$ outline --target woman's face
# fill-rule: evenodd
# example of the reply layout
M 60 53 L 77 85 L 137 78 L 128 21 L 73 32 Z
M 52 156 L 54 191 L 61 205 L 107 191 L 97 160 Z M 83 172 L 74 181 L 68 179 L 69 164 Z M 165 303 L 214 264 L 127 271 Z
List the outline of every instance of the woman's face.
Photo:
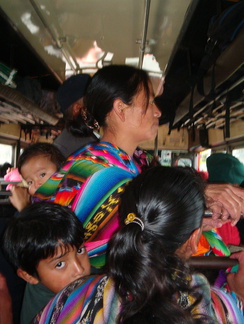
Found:
M 136 96 L 134 97 L 132 105 L 128 107 L 127 111 L 128 115 L 129 113 L 127 121 L 129 123 L 133 138 L 139 143 L 142 142 L 155 139 L 158 129 L 159 124 L 159 120 L 161 113 L 157 107 L 154 102 L 154 95 L 151 83 L 149 85 L 150 93 L 149 98 L 149 102 L 147 105 L 147 98 L 144 89 L 140 90 Z

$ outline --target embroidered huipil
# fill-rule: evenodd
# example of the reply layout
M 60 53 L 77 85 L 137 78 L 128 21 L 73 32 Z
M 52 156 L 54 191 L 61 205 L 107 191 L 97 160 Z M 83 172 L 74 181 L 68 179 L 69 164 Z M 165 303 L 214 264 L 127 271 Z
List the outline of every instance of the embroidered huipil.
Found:
M 77 151 L 68 158 L 64 166 L 57 172 L 52 175 L 36 192 L 33 201 L 45 200 L 69 207 L 73 210 L 85 228 L 85 236 L 86 246 L 90 257 L 96 255 L 96 258 L 90 260 L 93 266 L 100 267 L 105 264 L 104 253 L 106 249 L 108 240 L 111 236 L 118 226 L 118 219 L 117 215 L 120 196 L 124 189 L 125 184 L 141 172 L 140 165 L 144 167 L 145 165 L 150 163 L 151 156 L 140 150 L 136 157 L 137 162 L 125 152 L 116 146 L 106 142 L 98 142 L 87 146 Z

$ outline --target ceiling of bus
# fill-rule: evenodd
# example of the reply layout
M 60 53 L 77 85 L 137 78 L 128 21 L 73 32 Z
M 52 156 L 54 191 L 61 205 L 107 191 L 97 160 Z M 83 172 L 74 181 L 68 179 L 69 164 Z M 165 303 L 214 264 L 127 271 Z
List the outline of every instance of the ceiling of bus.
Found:
M 152 54 L 157 58 L 144 67 L 150 71 L 163 72 L 166 67 L 183 24 L 191 0 L 154 0 L 150 1 L 134 0 L 57 0 L 53 1 L 47 0 L 32 0 L 28 1 L 18 0 L 1 0 L 1 7 L 13 25 L 23 36 L 52 71 L 60 82 L 65 79 L 65 75 L 82 72 L 108 64 L 122 64 L 126 63 L 138 65 L 138 61 L 143 52 L 147 54 Z M 147 8 L 149 14 L 146 19 Z M 142 44 L 145 38 L 145 45 Z
M 165 76 L 165 87 L 164 92 L 160 99 L 159 106 L 163 113 L 160 120 L 161 124 L 174 120 L 173 127 L 177 128 L 190 125 L 189 118 L 189 105 L 192 77 L 191 72 L 198 67 L 202 58 L 207 39 L 207 31 L 209 22 L 217 11 L 217 6 L 221 3 L 223 10 L 239 1 L 237 0 L 78 0 L 0 0 L 0 40 L 1 44 L 0 61 L 17 71 L 17 75 L 28 76 L 33 80 L 38 80 L 42 88 L 52 91 L 52 100 L 60 83 L 71 74 L 84 72 L 91 73 L 107 64 L 131 64 L 142 67 L 148 70 L 154 78 Z M 205 99 L 195 92 L 193 100 L 194 110 L 194 121 L 200 128 L 203 122 L 209 127 L 223 127 L 224 122 L 226 92 L 233 88 L 237 94 L 236 99 L 230 112 L 234 118 L 243 119 L 243 49 L 243 29 L 241 35 L 232 47 L 225 52 L 218 63 L 218 74 L 216 80 L 219 99 L 209 115 L 204 112 L 209 110 L 209 101 L 205 106 Z M 57 111 L 47 105 L 45 123 L 55 124 L 57 118 L 52 120 L 53 115 L 58 116 Z M 10 114 L 11 100 L 4 98 L 0 114 L 0 118 L 4 111 L 6 120 L 6 108 Z M 37 123 L 43 113 L 36 108 L 32 123 Z M 19 106 L 20 111 L 26 116 L 27 112 Z M 12 105 L 16 110 L 16 102 Z M 1 103 L 1 88 L 0 90 L 0 105 Z M 24 123 L 29 123 L 28 118 Z M 50 120 L 48 114 L 52 116 Z

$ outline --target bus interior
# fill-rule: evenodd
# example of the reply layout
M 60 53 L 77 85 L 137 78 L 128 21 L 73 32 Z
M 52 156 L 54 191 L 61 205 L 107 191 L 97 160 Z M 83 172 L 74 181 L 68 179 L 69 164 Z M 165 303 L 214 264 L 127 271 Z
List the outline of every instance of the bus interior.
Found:
M 0 141 L 1 149 L 0 164 L 8 162 L 14 165 L 22 149 L 31 143 L 39 141 L 53 142 L 55 132 L 63 128 L 62 116 L 55 102 L 55 94 L 60 84 L 71 75 L 79 73 L 93 74 L 101 67 L 111 64 L 128 64 L 147 70 L 152 80 L 156 96 L 156 101 L 162 113 L 158 135 L 155 141 L 143 143 L 142 147 L 158 156 L 163 165 L 190 165 L 199 170 L 205 170 L 205 158 L 213 152 L 230 152 L 244 162 L 244 154 L 243 59 L 244 55 L 243 38 L 243 5 L 240 9 L 241 23 L 233 38 L 219 54 L 214 62 L 209 64 L 200 80 L 198 76 L 209 42 L 209 27 L 213 19 L 239 4 L 243 1 L 225 0 L 100 0 L 57 0 L 53 1 L 43 0 L 0 0 L 0 37 L 1 41 L 0 64 Z M 198 90 L 200 82 L 204 91 Z

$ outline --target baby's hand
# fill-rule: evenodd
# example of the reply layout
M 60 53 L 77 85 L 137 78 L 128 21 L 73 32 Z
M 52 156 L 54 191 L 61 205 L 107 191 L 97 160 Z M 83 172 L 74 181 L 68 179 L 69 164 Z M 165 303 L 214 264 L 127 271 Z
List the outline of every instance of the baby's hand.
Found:
M 9 197 L 10 201 L 15 208 L 19 211 L 20 211 L 30 204 L 30 196 L 27 188 L 25 188 L 13 185 L 10 189 L 12 196 Z

